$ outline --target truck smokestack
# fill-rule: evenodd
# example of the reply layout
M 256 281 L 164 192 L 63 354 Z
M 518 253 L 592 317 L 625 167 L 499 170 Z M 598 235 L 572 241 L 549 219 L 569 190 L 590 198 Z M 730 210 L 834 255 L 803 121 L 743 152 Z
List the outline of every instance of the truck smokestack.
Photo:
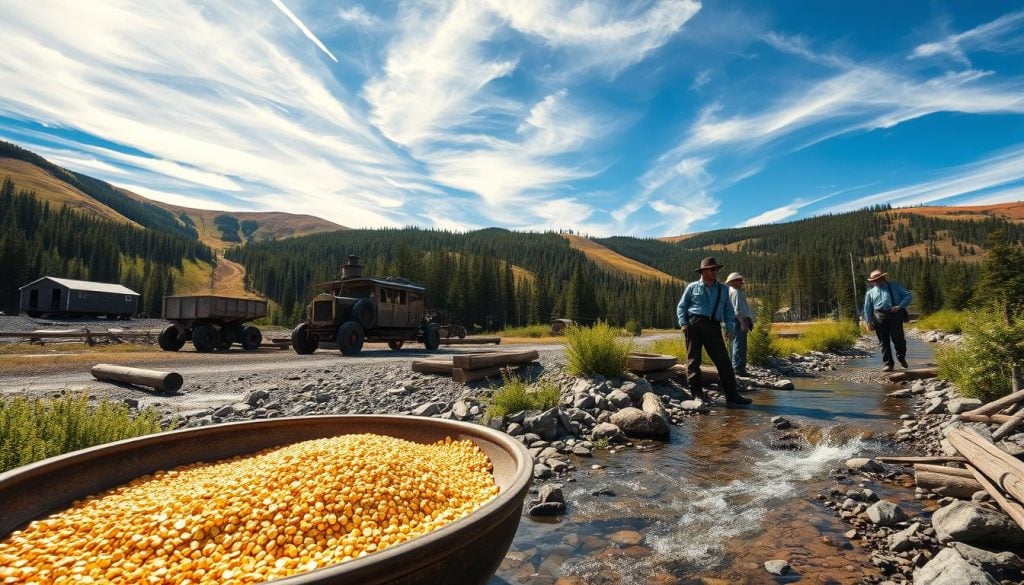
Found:
M 359 257 L 354 255 L 349 255 L 346 263 L 341 266 L 341 279 L 344 280 L 361 277 L 363 274 L 363 265 L 359 264 Z

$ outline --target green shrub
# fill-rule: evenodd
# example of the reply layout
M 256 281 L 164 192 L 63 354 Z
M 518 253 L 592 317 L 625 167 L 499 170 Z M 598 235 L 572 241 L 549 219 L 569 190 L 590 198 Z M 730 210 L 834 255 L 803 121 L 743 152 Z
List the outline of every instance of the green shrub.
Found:
M 537 324 L 520 327 L 510 327 L 497 332 L 497 335 L 503 337 L 517 337 L 538 338 L 551 336 L 551 329 L 550 325 Z
M 935 330 L 947 333 L 953 333 L 958 334 L 962 332 L 962 323 L 964 316 L 964 312 L 949 309 L 945 309 L 933 313 L 918 320 L 915 326 L 920 330 Z
M 772 336 L 771 331 L 771 325 L 770 321 L 766 320 L 763 322 L 757 322 L 752 332 L 748 333 L 747 362 L 750 364 L 763 367 L 768 366 L 771 358 L 779 357 L 782 353 L 779 343 L 780 340 Z
M 119 403 L 104 402 L 94 407 L 88 406 L 88 396 L 66 395 L 56 399 L 32 399 L 21 397 L 0 401 L 0 471 L 4 471 L 39 460 L 92 446 L 161 431 L 159 413 L 153 409 L 147 409 L 133 416 L 127 406 Z
M 543 384 L 531 390 L 525 380 L 514 377 L 505 378 L 504 385 L 500 388 L 495 390 L 489 400 L 484 416 L 485 421 L 522 411 L 533 410 L 547 410 L 557 405 L 560 398 L 560 392 L 557 386 L 550 384 Z
M 623 328 L 626 334 L 638 337 L 642 335 L 642 327 L 639 321 L 634 319 L 630 319 L 624 324 Z
M 625 373 L 629 355 L 632 350 L 632 341 L 620 339 L 617 331 L 604 322 L 599 322 L 591 327 L 573 325 L 567 328 L 564 343 L 566 347 L 567 370 L 571 375 L 584 376 L 602 375 L 608 377 L 618 376 Z
M 941 347 L 935 352 L 940 376 L 954 383 L 961 395 L 988 400 L 1008 394 L 1012 391 L 1011 372 L 1013 365 L 1024 365 L 1024 315 L 1019 315 L 1014 324 L 1007 324 L 1004 316 L 995 312 L 987 311 L 967 313 L 962 320 L 963 342 L 958 346 Z

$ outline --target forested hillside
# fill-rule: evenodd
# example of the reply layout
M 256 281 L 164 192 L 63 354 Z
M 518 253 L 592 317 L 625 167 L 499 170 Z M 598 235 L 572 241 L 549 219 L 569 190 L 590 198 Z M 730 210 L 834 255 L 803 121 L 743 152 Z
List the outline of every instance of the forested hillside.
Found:
M 490 329 L 536 322 L 545 322 L 552 316 L 589 321 L 600 317 L 620 324 L 631 318 L 650 326 L 670 327 L 674 320 L 675 304 L 680 293 L 679 286 L 656 280 L 636 280 L 607 273 L 599 269 L 557 233 L 519 233 L 495 228 L 463 233 L 410 228 L 402 229 L 340 231 L 280 241 L 251 243 L 228 251 L 225 256 L 245 265 L 250 286 L 278 302 L 282 312 L 274 317 L 281 322 L 296 323 L 315 283 L 334 279 L 348 254 L 360 256 L 365 263 L 367 275 L 409 277 L 426 285 L 428 307 L 443 308 L 462 314 L 466 321 Z M 535 279 L 514 281 L 512 264 L 534 273 Z
M 0 187 L 0 208 L 3 212 L 0 229 L 0 309 L 15 315 L 18 309 L 18 287 L 44 275 L 51 275 L 75 279 L 120 283 L 142 293 L 141 312 L 159 316 L 162 295 L 172 293 L 174 286 L 171 269 L 181 269 L 184 260 L 214 261 L 212 251 L 195 239 L 180 234 L 140 228 L 124 223 L 89 216 L 65 207 L 54 210 L 48 203 L 39 200 L 32 191 L 18 190 L 14 182 L 7 178 Z

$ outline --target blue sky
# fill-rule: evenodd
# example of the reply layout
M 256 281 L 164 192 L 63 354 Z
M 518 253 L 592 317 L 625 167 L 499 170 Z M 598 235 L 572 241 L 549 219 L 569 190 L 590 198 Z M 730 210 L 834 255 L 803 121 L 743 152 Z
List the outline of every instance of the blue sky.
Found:
M 192 207 L 310 213 L 352 227 L 419 225 L 461 230 L 492 226 L 526 230 L 571 229 L 594 235 L 660 236 L 792 219 L 872 205 L 974 204 L 1024 200 L 1024 8 L 1019 2 L 699 2 L 692 0 L 595 0 L 584 2 L 513 0 L 327 2 L 310 0 L 231 2 L 85 2 L 0 0 L 3 53 L 0 65 L 0 135 L 66 166 L 156 199 Z

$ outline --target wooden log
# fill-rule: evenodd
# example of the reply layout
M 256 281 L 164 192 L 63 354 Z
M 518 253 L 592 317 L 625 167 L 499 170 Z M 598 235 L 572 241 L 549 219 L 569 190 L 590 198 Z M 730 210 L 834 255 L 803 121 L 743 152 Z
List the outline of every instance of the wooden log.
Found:
M 965 414 L 985 415 L 995 413 L 1009 405 L 1024 401 L 1024 390 L 1022 390 L 1008 395 L 983 405 Z
M 1000 440 L 1015 430 L 1024 420 L 1024 409 L 1014 414 L 995 431 L 992 434 L 992 439 L 994 442 Z
M 532 362 L 539 357 L 539 353 L 535 350 L 524 350 L 526 351 L 508 352 L 494 352 L 456 355 L 453 359 L 453 367 L 468 370 L 478 369 L 482 368 Z
M 485 344 L 491 344 L 500 345 L 501 341 L 501 337 L 468 337 L 464 338 L 441 338 L 440 343 L 443 345 L 462 345 Z
M 91 369 L 91 373 L 97 380 L 122 382 L 146 386 L 165 392 L 177 392 L 182 387 L 183 379 L 179 373 L 144 369 L 108 364 L 96 364 Z
M 437 359 L 433 360 L 414 360 L 412 363 L 412 371 L 420 373 L 438 373 L 451 375 L 453 370 L 453 361 L 445 359 Z
M 677 364 L 678 360 L 675 356 L 660 354 L 632 353 L 628 356 L 627 363 L 627 369 L 632 372 L 637 373 L 660 371 L 666 370 Z
M 953 467 L 942 465 L 922 463 L 913 465 L 915 472 L 919 471 L 935 473 L 968 478 L 973 478 L 972 474 L 968 469 L 959 467 Z
M 497 366 L 473 369 L 452 368 L 452 377 L 455 382 L 466 383 L 496 376 L 501 376 L 515 372 L 520 365 L 511 365 L 509 366 Z
M 1024 506 L 1017 502 L 1008 499 L 996 485 L 977 468 L 971 465 L 966 466 L 972 473 L 976 480 L 985 490 L 1000 506 L 1020 527 L 1024 528 Z
M 927 471 L 915 471 L 915 482 L 917 486 L 943 496 L 949 496 L 964 499 L 970 499 L 974 493 L 984 488 L 967 470 L 961 470 L 967 472 L 968 477 Z
M 1018 501 L 1024 501 L 1024 463 L 1005 452 L 972 429 L 966 428 L 952 430 L 947 436 L 948 442 L 969 460 L 970 464 L 976 467 L 1005 492 L 1009 494 Z
M 882 463 L 899 464 L 913 464 L 917 463 L 928 464 L 938 464 L 946 462 L 950 462 L 967 463 L 967 458 L 960 456 L 878 456 L 874 458 Z
M 889 381 L 898 382 L 925 379 L 937 377 L 938 371 L 936 367 L 912 369 L 894 373 L 889 376 Z
M 960 420 L 968 422 L 979 422 L 989 424 L 1002 424 L 1008 421 L 1011 417 L 1007 415 L 998 414 L 988 415 L 979 415 L 968 413 L 963 413 L 958 416 L 960 416 Z

